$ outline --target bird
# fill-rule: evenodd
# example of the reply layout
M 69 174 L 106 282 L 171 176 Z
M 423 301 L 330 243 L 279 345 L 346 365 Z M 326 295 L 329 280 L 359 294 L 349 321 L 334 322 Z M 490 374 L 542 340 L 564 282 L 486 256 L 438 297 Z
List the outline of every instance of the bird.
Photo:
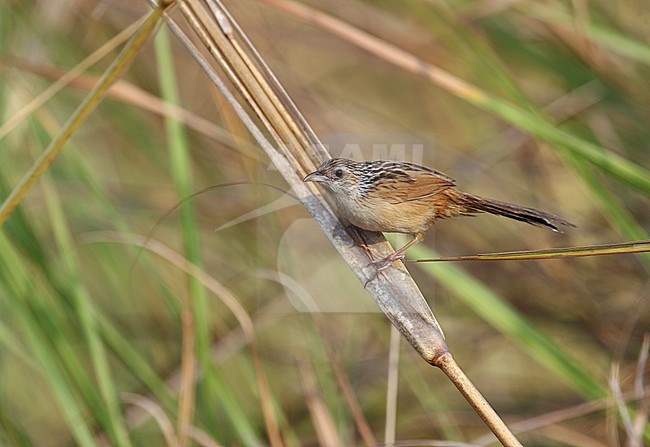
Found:
M 413 239 L 393 253 L 373 263 L 377 266 L 379 272 L 387 268 L 395 261 L 404 259 L 404 254 L 408 249 L 424 240 L 426 231 L 439 219 L 482 213 L 494 214 L 559 232 L 562 226 L 573 227 L 572 223 L 558 216 L 532 208 L 470 194 L 457 189 L 455 180 L 444 173 L 431 168 L 408 162 L 380 160 L 372 161 L 356 161 L 344 158 L 332 158 L 322 163 L 317 170 L 304 177 L 303 182 L 315 182 L 323 186 L 332 196 L 341 216 L 354 226 L 368 231 L 410 234 Z

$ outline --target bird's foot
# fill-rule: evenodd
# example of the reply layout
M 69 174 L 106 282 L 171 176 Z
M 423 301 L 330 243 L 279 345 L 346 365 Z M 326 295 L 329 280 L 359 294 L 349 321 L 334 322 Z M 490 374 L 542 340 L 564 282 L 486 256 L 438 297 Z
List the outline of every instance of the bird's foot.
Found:
M 373 261 L 372 260 L 371 264 L 378 268 L 378 273 L 386 269 L 394 262 L 403 260 L 406 256 L 402 253 L 396 252 L 379 260 Z
M 405 255 L 401 253 L 396 252 L 392 254 L 376 261 L 372 261 L 369 265 L 375 266 L 376 270 L 372 276 L 366 281 L 364 285 L 364 289 L 366 288 L 367 284 L 379 276 L 380 273 L 390 267 L 392 263 L 396 261 L 400 261 L 404 259 Z

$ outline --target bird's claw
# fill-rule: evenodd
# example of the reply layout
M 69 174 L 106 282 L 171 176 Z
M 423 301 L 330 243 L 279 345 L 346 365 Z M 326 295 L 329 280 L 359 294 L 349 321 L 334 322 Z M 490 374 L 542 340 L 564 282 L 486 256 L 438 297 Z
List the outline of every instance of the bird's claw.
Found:
M 364 289 L 366 288 L 367 284 L 379 276 L 380 273 L 388 268 L 394 262 L 403 260 L 406 256 L 402 253 L 398 254 L 394 253 L 393 254 L 381 259 L 374 261 L 372 261 L 369 265 L 375 266 L 377 270 L 374 273 L 364 284 Z
M 376 266 L 379 272 L 380 272 L 386 269 L 394 262 L 403 260 L 405 257 L 404 253 L 396 254 L 394 253 L 382 259 L 370 262 L 372 265 Z

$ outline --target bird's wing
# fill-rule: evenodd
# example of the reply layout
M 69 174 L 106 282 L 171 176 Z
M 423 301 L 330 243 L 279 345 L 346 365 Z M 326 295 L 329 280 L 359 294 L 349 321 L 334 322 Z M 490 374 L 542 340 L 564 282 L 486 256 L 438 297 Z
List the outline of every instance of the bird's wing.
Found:
M 397 204 L 407 202 L 411 202 L 425 199 L 440 193 L 445 190 L 455 186 L 455 181 L 451 178 L 440 172 L 428 168 L 404 171 L 408 175 L 399 177 L 390 182 L 384 182 L 382 186 L 377 192 L 382 199 L 392 204 Z

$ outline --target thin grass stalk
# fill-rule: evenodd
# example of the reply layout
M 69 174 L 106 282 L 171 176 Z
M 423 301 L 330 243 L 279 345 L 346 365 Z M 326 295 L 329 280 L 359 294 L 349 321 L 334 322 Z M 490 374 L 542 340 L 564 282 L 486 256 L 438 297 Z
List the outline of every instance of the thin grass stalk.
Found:
M 632 247 L 628 251 L 624 248 L 625 242 L 619 247 L 602 246 L 603 251 L 596 245 L 592 251 L 587 247 L 575 247 L 575 251 L 571 249 L 563 249 L 558 251 L 557 256 L 553 256 L 553 250 L 531 253 L 530 258 L 523 253 L 512 254 L 513 258 L 500 254 L 493 257 L 489 255 L 469 256 L 457 258 L 445 258 L 446 261 L 454 260 L 479 260 L 498 259 L 502 260 L 511 259 L 551 259 L 565 257 L 571 257 L 594 256 L 603 254 L 628 253 L 636 253 L 645 252 L 642 239 L 648 239 L 647 234 L 630 213 L 615 199 L 602 183 L 595 177 L 589 164 L 582 158 L 566 150 L 565 156 L 582 178 L 601 205 L 604 214 L 609 217 L 626 237 L 637 240 L 628 244 Z M 468 40 L 463 47 L 464 52 L 470 52 L 476 54 L 487 67 L 486 73 L 498 73 L 498 76 L 492 76 L 497 83 L 515 96 L 519 105 L 526 108 L 532 115 L 542 120 L 546 119 L 546 111 L 538 110 L 536 105 L 532 103 L 509 74 L 491 48 L 484 44 L 482 39 L 474 38 L 471 27 L 468 32 L 471 37 L 461 35 L 461 39 Z M 445 20 L 459 24 L 456 15 L 449 14 L 449 10 L 444 8 L 436 8 L 445 15 Z M 647 267 L 647 255 L 642 257 Z M 415 262 L 428 262 L 428 260 L 416 260 Z
M 196 384 L 194 380 L 196 367 L 194 360 L 196 355 L 198 362 L 204 370 L 209 371 L 211 367 L 209 348 L 210 343 L 209 312 L 204 288 L 191 275 L 186 276 L 189 293 L 189 305 L 192 315 L 187 315 L 186 304 L 182 304 L 181 316 L 183 332 L 182 378 L 183 384 L 179 398 L 178 425 L 177 430 L 181 447 L 185 447 L 189 441 L 186 431 L 192 423 L 195 401 Z M 177 196 L 186 198 L 194 190 L 187 139 L 184 126 L 179 120 L 166 116 L 165 121 L 170 169 Z M 162 99 L 176 107 L 180 102 L 170 44 L 166 29 L 162 28 L 157 34 L 154 41 Z M 197 225 L 192 201 L 188 201 L 180 205 L 179 211 L 181 223 L 181 232 L 185 256 L 192 263 L 200 268 L 202 264 L 200 253 Z M 213 377 L 207 373 L 203 378 L 209 382 Z M 207 389 L 213 389 L 208 384 Z M 188 352 L 189 349 L 197 352 Z
M 562 151 L 563 158 L 568 162 L 581 177 L 601 207 L 603 213 L 618 229 L 625 237 L 635 240 L 647 239 L 648 235 L 635 220 L 631 213 L 627 211 L 595 175 L 593 168 L 588 161 L 570 151 Z M 507 67 L 504 67 L 497 55 L 493 53 L 493 49 L 486 45 L 484 39 L 476 38 L 472 28 L 468 28 L 466 34 L 459 33 L 461 39 L 469 40 L 463 46 L 463 53 L 475 54 L 481 61 L 481 70 L 486 73 L 485 78 L 492 79 L 514 96 L 517 104 L 530 112 L 532 116 L 547 122 L 549 114 L 537 107 L 520 88 Z M 580 23 L 567 23 L 571 28 L 569 35 L 573 36 L 581 32 L 583 27 L 591 26 L 585 17 L 581 17 Z M 440 7 L 435 10 L 444 14 L 445 20 L 461 25 L 456 14 L 448 14 L 449 10 Z M 648 255 L 640 257 L 648 269 Z M 590 42 L 578 39 L 580 44 L 589 46 Z M 603 89 L 603 85 L 594 80 L 590 83 L 597 83 L 598 88 Z M 549 26 L 554 27 L 558 25 L 554 22 L 549 22 Z M 548 10 L 553 8 L 533 8 L 532 9 Z M 601 49 L 589 47 L 586 51 Z M 489 77 L 490 73 L 495 73 L 498 75 Z
M 397 412 L 399 373 L 400 343 L 401 339 L 399 332 L 393 327 L 391 327 L 389 347 L 389 355 L 387 380 L 386 403 L 386 419 L 385 426 L 384 443 L 389 446 L 394 445 L 396 438 Z
M 558 248 L 495 253 L 478 254 L 476 255 L 430 258 L 420 258 L 405 261 L 409 263 L 445 262 L 474 261 L 535 260 L 572 258 L 596 256 L 630 254 L 650 252 L 650 240 L 640 240 L 628 242 Z
M 176 427 L 179 443 L 179 447 L 184 447 L 188 446 L 190 442 L 189 429 L 192 425 L 193 416 L 195 404 L 196 380 L 197 375 L 195 335 L 196 331 L 193 312 L 188 308 L 184 308 L 181 312 L 182 344 L 181 375 L 178 404 L 178 415 Z

